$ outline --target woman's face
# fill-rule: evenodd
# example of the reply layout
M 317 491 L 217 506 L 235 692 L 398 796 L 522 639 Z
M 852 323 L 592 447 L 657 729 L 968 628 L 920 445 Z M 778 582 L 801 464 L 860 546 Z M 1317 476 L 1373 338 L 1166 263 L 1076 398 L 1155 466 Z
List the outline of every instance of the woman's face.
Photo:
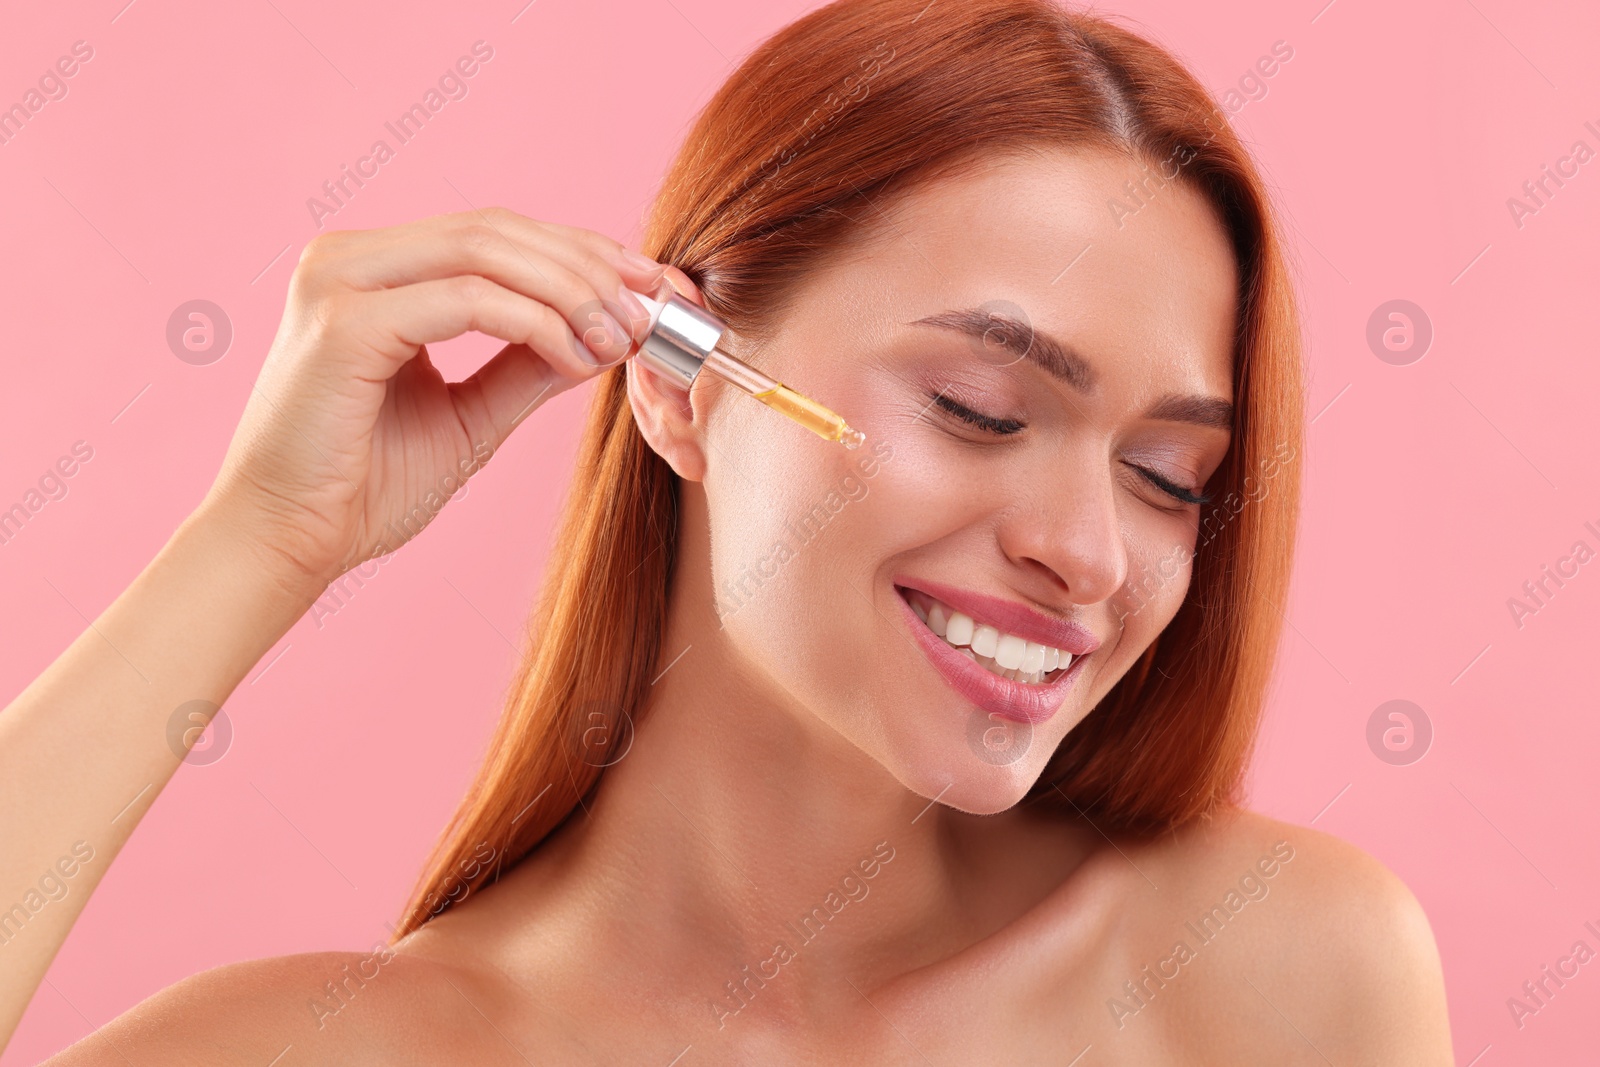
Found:
M 1200 506 L 1183 498 L 1201 493 L 1229 447 L 1236 269 L 1225 231 L 1199 196 L 1120 155 L 1062 151 L 1008 157 L 869 213 L 874 235 L 809 279 L 770 345 L 736 353 L 837 411 L 867 436 L 856 452 L 822 440 L 719 384 L 696 385 L 697 420 L 704 411 L 704 499 L 718 640 L 737 671 L 784 706 L 840 734 L 916 792 L 972 814 L 1001 811 L 1023 798 L 1066 733 L 1094 707 L 1174 616 L 1188 588 Z

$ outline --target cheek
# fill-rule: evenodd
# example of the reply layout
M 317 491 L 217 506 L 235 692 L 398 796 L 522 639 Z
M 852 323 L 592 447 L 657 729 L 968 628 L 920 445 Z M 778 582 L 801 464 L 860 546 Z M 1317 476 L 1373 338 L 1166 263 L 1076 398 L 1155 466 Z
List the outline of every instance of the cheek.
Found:
M 868 590 L 874 557 L 880 552 L 874 539 L 894 524 L 881 502 L 886 467 L 872 453 L 872 442 L 853 453 L 814 436 L 746 399 L 737 432 L 720 435 L 705 484 L 709 512 L 711 580 L 717 616 L 733 645 L 771 670 L 849 648 L 851 621 L 868 603 L 854 590 Z
M 734 397 L 716 437 L 705 487 L 711 532 L 710 559 L 715 612 L 731 650 L 753 671 L 832 720 L 826 709 L 852 709 L 861 715 L 892 682 L 883 665 L 903 659 L 902 638 L 881 613 L 898 609 L 882 597 L 883 577 L 906 555 L 940 540 L 974 520 L 959 505 L 964 498 L 979 508 L 978 487 L 969 492 L 951 484 L 951 466 L 927 438 L 874 410 L 876 399 L 857 389 L 848 419 L 868 435 L 861 449 L 848 450 L 810 434 L 746 398 Z
M 1192 532 L 1170 530 L 1144 532 L 1131 538 L 1128 548 L 1128 576 L 1119 594 L 1117 613 L 1123 627 L 1120 642 L 1123 648 L 1119 659 L 1131 663 L 1174 617 L 1188 592 L 1194 565 L 1194 538 Z
M 975 496 L 981 485 L 967 492 L 953 483 L 948 456 L 939 456 L 924 426 L 919 433 L 885 390 L 823 380 L 823 394 L 849 396 L 847 420 L 868 435 L 862 447 L 851 451 L 815 436 L 750 399 L 727 392 L 712 444 L 713 461 L 706 485 L 711 514 L 713 572 L 719 593 L 727 582 L 777 581 L 796 604 L 808 601 L 812 594 L 863 601 L 844 584 L 847 578 L 864 594 L 879 563 L 905 548 L 928 543 L 949 526 L 953 503 Z M 794 578 L 806 574 L 811 592 Z
M 711 577 L 719 615 L 725 627 L 731 628 L 731 615 L 746 621 L 788 603 L 803 587 L 798 566 L 808 550 L 807 519 L 813 492 L 820 494 L 824 491 L 803 478 L 772 481 L 748 469 L 730 471 L 721 484 L 707 484 L 711 534 Z

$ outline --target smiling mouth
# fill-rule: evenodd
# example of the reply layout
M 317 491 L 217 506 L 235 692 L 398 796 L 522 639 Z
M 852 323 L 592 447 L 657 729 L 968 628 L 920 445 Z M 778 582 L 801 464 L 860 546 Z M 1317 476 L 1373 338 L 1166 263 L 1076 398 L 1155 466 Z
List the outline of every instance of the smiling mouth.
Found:
M 931 631 L 954 649 L 991 673 L 1006 679 L 1028 685 L 1048 685 L 1058 679 L 1071 666 L 1074 657 L 1064 650 L 1030 641 L 978 620 L 919 590 L 896 587 L 916 615 Z

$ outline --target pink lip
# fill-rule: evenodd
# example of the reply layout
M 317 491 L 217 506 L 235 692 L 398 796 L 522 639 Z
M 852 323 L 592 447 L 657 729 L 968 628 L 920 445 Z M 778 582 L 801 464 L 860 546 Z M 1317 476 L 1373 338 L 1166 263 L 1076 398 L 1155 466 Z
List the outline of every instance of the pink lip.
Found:
M 972 617 L 981 623 L 988 623 L 1003 631 L 1043 645 L 1052 646 L 1077 656 L 1088 655 L 1099 647 L 1100 641 L 1088 630 L 1078 625 L 1051 617 L 1020 604 L 1000 598 L 961 589 L 928 580 L 897 575 L 892 580 L 895 585 L 919 590 Z
M 914 639 L 947 682 L 966 699 L 984 711 L 1010 720 L 1037 725 L 1046 721 L 1058 711 L 1081 672 L 1085 653 L 1076 654 L 1069 668 L 1047 684 L 1029 684 L 1001 677 L 980 666 L 936 634 L 915 614 L 906 598 L 896 593 Z M 1091 651 L 1099 644 L 1091 635 L 1084 641 L 1078 628 L 1071 627 L 1078 632 L 1077 644 Z M 961 605 L 945 598 L 920 582 L 915 587 L 959 609 Z M 1019 636 L 1028 636 L 1019 630 L 1009 630 Z M 1055 647 L 1071 650 L 1067 645 L 1058 643 Z M 986 618 L 999 621 L 992 612 Z

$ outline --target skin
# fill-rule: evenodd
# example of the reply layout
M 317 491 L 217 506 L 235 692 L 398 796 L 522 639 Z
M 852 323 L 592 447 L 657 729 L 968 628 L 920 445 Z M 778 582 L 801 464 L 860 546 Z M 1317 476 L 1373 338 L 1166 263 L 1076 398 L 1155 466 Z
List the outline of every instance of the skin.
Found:
M 1138 169 L 1124 157 L 1057 150 L 1006 159 L 914 193 L 804 284 L 779 333 L 757 351 L 732 337 L 734 351 L 844 413 L 869 439 L 858 453 L 821 441 L 704 374 L 687 396 L 630 362 L 629 399 L 645 437 L 683 479 L 680 549 L 659 678 L 626 757 L 608 770 L 588 815 L 571 819 L 537 852 L 386 953 L 319 953 L 241 963 L 197 975 L 155 995 L 50 1063 L 221 1063 L 285 1063 L 622 1062 L 1447 1064 L 1452 1061 L 1439 957 L 1425 916 L 1404 883 L 1365 853 L 1326 834 L 1235 811 L 1146 842 L 1105 836 L 1086 821 L 1019 804 L 1058 742 L 1116 682 L 1179 608 L 1188 571 L 1157 588 L 1135 612 L 1126 582 L 1194 539 L 1199 512 L 1148 482 L 1135 466 L 1199 489 L 1230 445 L 1227 431 L 1145 416 L 1168 393 L 1230 396 L 1235 269 L 1223 230 L 1198 195 L 1169 188 L 1118 229 L 1103 206 Z M 349 487 L 272 452 L 297 447 L 257 409 L 262 435 L 237 438 L 215 495 L 163 553 L 163 599 L 181 601 L 185 569 L 245 558 L 276 575 L 273 594 L 239 579 L 239 603 L 280 623 L 325 574 L 363 547 L 404 491 L 349 499 Z M 913 643 L 891 577 L 910 574 L 1008 598 L 1087 627 L 1102 641 L 1056 714 L 1034 728 L 1021 758 L 998 764 L 976 758 L 971 737 L 976 716 Z M 392 230 L 341 239 L 301 264 L 280 344 L 262 377 L 311 397 L 339 393 L 340 338 L 377 336 L 388 305 L 346 332 L 315 324 L 330 277 L 394 284 L 412 276 Z M 913 319 L 1001 300 L 1092 363 L 1097 386 L 1083 393 L 1020 361 Z M 547 373 L 524 357 L 485 375 L 467 403 L 483 415 L 433 444 L 448 461 L 507 431 Z M 715 592 L 771 556 L 773 544 L 832 491 L 846 500 L 825 527 L 719 619 Z M 40 680 L 58 701 L 97 667 L 80 643 Z M 307 1001 L 349 969 L 368 977 L 320 1027 Z M 1027 428 L 998 438 L 945 414 L 939 394 Z M 848 900 L 809 943 L 787 926 L 829 898 Z M 153 609 L 137 599 L 108 608 L 129 636 Z M 1149 966 L 1171 977 L 1137 1000 L 1124 990 Z M 1219 904 L 1221 932 L 1203 942 L 1185 928 Z M 537 321 L 508 299 L 501 337 Z M 232 663 L 273 642 L 260 632 L 228 649 Z M 288 461 L 300 484 L 251 489 Z M 398 342 L 387 357 L 396 378 L 419 373 Z M 769 977 L 748 982 L 742 1007 L 724 992 L 749 969 Z M 586 264 L 608 296 L 618 269 Z M 443 250 L 461 219 L 426 231 Z M 1183 938 L 1193 958 L 1163 964 Z M 507 276 L 532 303 L 537 283 Z M 529 224 L 494 215 L 507 235 Z M 856 464 L 883 445 L 871 475 Z M 560 348 L 556 329 L 531 349 Z M 562 383 L 593 373 L 570 364 Z

